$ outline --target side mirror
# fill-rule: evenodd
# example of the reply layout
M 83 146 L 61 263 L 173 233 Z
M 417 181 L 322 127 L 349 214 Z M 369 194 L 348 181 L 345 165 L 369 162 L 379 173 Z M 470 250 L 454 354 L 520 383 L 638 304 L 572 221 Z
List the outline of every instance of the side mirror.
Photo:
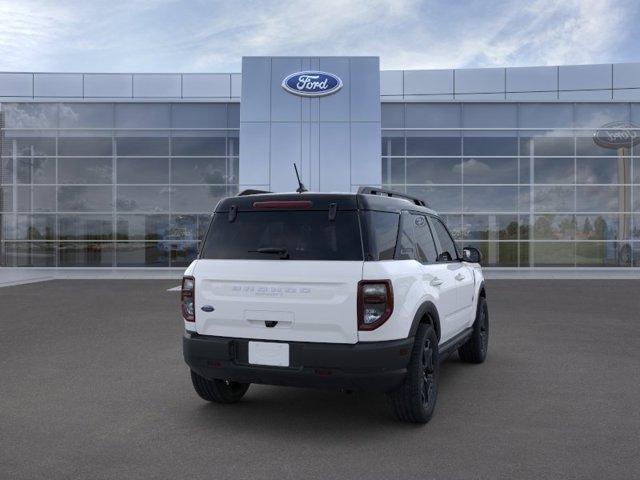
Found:
M 479 250 L 473 247 L 463 247 L 463 261 L 471 263 L 482 263 L 482 256 Z

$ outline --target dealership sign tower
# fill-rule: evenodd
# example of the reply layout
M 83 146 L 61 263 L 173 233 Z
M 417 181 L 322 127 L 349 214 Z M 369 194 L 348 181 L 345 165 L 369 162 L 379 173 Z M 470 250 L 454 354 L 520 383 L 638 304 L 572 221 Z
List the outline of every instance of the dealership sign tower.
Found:
M 293 191 L 297 185 L 292 166 L 294 162 L 299 164 L 304 182 L 313 191 L 351 191 L 362 185 L 381 185 L 381 169 L 374 169 L 370 166 L 380 164 L 380 134 L 381 119 L 379 57 L 244 57 L 242 63 L 242 95 L 240 111 L 240 188 L 257 188 L 275 191 Z

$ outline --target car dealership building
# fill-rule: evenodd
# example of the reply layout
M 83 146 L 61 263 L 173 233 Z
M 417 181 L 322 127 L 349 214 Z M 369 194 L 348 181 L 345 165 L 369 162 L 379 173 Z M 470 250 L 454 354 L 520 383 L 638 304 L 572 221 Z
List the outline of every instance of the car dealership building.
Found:
M 355 191 L 360 185 L 377 185 L 419 196 L 444 216 L 449 227 L 462 244 L 477 246 L 483 253 L 486 266 L 525 269 L 548 267 L 577 268 L 640 268 L 640 145 L 640 63 L 479 69 L 380 71 L 378 57 L 244 57 L 242 73 L 194 74 L 8 73 L 0 73 L 0 92 L 2 160 L 0 172 L 0 266 L 25 267 L 185 267 L 194 257 L 216 201 L 246 188 L 292 192 L 297 186 L 292 165 L 296 161 L 306 186 L 315 191 Z M 283 88 L 284 79 L 300 72 L 325 73 L 341 84 L 331 92 L 310 96 Z

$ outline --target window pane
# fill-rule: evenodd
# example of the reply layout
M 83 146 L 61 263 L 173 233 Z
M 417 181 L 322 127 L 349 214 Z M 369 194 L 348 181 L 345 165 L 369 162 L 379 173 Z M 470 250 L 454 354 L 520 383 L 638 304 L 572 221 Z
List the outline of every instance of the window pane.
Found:
M 227 105 L 223 103 L 213 104 L 205 104 L 192 103 L 188 104 L 173 104 L 172 126 L 176 128 L 227 128 Z
M 193 213 L 200 212 L 205 213 L 212 212 L 220 199 L 227 195 L 225 187 L 215 186 L 199 187 L 201 186 L 178 186 L 173 187 L 172 206 L 172 211 L 177 212 Z
M 404 184 L 408 182 L 405 176 L 405 166 L 406 160 L 403 158 L 395 158 L 385 157 L 382 159 L 383 169 L 383 183 L 388 184 L 388 183 L 397 184 Z M 418 183 L 412 176 L 409 180 L 410 183 Z
M 228 103 L 227 106 L 227 126 L 230 128 L 240 128 L 240 107 L 239 103 Z
M 163 238 L 169 229 L 169 215 L 117 215 L 116 238 L 119 240 L 158 240 Z
M 405 156 L 405 142 L 404 135 L 400 132 L 383 132 L 382 141 L 382 147 L 381 151 L 383 156 Z
M 291 260 L 325 260 L 354 261 L 363 259 L 362 246 L 358 225 L 359 219 L 356 211 L 339 211 L 334 221 L 329 221 L 326 211 L 240 211 L 233 222 L 229 222 L 227 214 L 216 214 L 202 253 L 202 258 L 213 259 L 282 260 L 279 254 L 260 253 L 258 249 L 275 247 L 285 249 Z
M 580 136 L 576 138 L 576 154 L 580 156 L 614 156 L 618 155 L 618 149 L 607 148 L 599 145 L 594 142 L 593 132 L 591 135 L 586 137 Z M 584 133 L 580 133 L 580 135 L 584 135 Z
M 441 213 L 446 212 L 462 212 L 462 187 L 456 187 L 429 186 L 421 187 L 412 187 L 407 187 L 407 193 L 426 201 L 429 207 Z
M 198 224 L 197 231 L 197 240 L 203 240 L 209 226 L 211 219 L 211 215 L 197 215 L 197 220 Z
M 58 106 L 54 103 L 2 103 L 2 110 L 5 116 L 6 127 L 9 128 L 57 128 Z
M 222 158 L 174 158 L 171 165 L 172 173 L 172 182 L 175 184 L 225 184 L 227 180 L 226 175 L 226 159 Z
M 9 155 L 13 155 L 13 146 L 15 141 L 16 155 L 28 157 L 35 156 L 54 156 L 56 153 L 56 140 L 52 137 L 22 137 L 20 138 L 7 138 L 4 146 L 6 151 L 5 153 Z
M 631 183 L 631 171 L 630 158 L 626 157 L 606 157 L 604 158 L 577 158 L 577 183 Z
M 14 211 L 13 198 L 13 187 L 9 187 L 3 186 L 5 187 L 0 187 L 0 212 L 10 212 Z
M 59 244 L 58 256 L 59 260 L 59 266 L 64 267 L 111 267 L 113 262 L 113 253 L 114 248 L 113 243 L 107 243 L 63 242 Z
M 60 240 L 111 240 L 113 237 L 113 219 L 111 215 L 59 215 L 58 219 L 59 237 Z
M 407 155 L 414 156 L 459 156 L 461 153 L 461 138 L 457 136 L 441 137 L 418 136 L 412 132 L 408 132 L 406 141 L 407 143 Z
M 11 158 L 2 157 L 0 160 L 0 184 L 9 184 L 13 183 L 13 159 Z
M 169 158 L 117 158 L 117 182 L 120 184 L 169 184 Z
M 58 182 L 62 184 L 111 184 L 113 180 L 112 173 L 112 158 L 59 158 L 58 163 Z
M 170 222 L 169 228 L 163 239 L 174 241 L 197 240 L 197 215 L 172 215 Z
M 484 186 L 480 187 L 464 187 L 464 212 L 518 212 L 518 187 L 513 187 L 494 186 L 490 187 Z
M 425 216 L 421 215 L 411 215 L 413 220 L 416 254 L 416 259 L 422 263 L 431 263 L 435 262 L 438 256 L 431 229 Z
M 459 128 L 461 125 L 461 109 L 460 105 L 454 104 L 432 104 L 406 103 L 406 127 L 415 128 Z
M 464 184 L 514 184 L 518 183 L 518 158 L 465 158 L 462 164 Z
M 519 126 L 522 128 L 573 128 L 573 104 L 523 103 L 518 106 L 519 114 Z
M 63 212 L 110 212 L 113 207 L 113 192 L 111 186 L 67 186 L 63 187 L 58 187 L 58 211 Z
M 482 253 L 482 267 L 516 267 L 518 264 L 518 242 L 495 242 L 473 242 L 465 243 L 465 246 L 477 248 Z
M 169 154 L 169 144 L 168 137 L 160 136 L 155 137 L 119 137 L 116 139 L 117 143 L 117 154 L 120 156 L 155 156 L 153 155 L 166 156 Z
M 461 239 L 463 238 L 463 234 L 462 215 L 454 214 L 445 215 L 447 214 L 439 216 L 443 221 L 455 240 Z
M 109 128 L 113 127 L 114 121 L 113 105 L 108 103 L 63 103 L 60 104 L 59 117 L 60 127 L 67 127 L 71 128 L 75 127 L 96 128 L 104 127 Z
M 518 155 L 518 137 L 485 136 L 481 137 L 465 136 L 463 140 L 463 149 L 464 155 L 489 156 L 514 156 Z
M 55 158 L 28 158 L 22 157 L 16 159 L 17 169 L 17 183 L 26 184 L 55 184 Z
M 198 252 L 199 244 L 196 242 L 182 242 L 169 244 L 164 241 L 157 246 L 161 249 L 170 248 L 169 252 L 170 258 L 170 267 L 187 267 L 196 257 Z
M 373 261 L 384 260 L 392 260 L 394 256 L 398 231 L 399 215 L 394 213 L 385 212 L 367 211 L 365 214 L 366 223 L 368 226 L 367 231 L 371 234 L 369 240 L 369 253 L 373 256 L 369 259 Z
M 235 156 L 239 155 L 240 150 L 239 145 L 239 131 L 227 131 L 227 156 Z
M 5 242 L 5 254 L 4 259 L 0 258 L 0 265 L 11 267 L 51 267 L 55 266 L 56 245 L 54 242 L 39 242 L 25 243 Z
M 381 122 L 382 128 L 404 128 L 404 112 L 405 104 L 401 103 L 382 103 L 381 108 Z
M 467 128 L 502 128 L 517 127 L 517 105 L 511 104 L 470 103 L 463 105 L 463 126 Z
M 406 183 L 411 184 L 458 184 L 462 183 L 462 169 L 461 160 L 457 158 L 407 158 L 407 176 Z
M 629 243 L 607 242 L 576 242 L 576 265 L 586 267 L 631 267 L 631 247 Z
M 168 104 L 129 104 L 117 103 L 115 107 L 116 128 L 166 128 L 170 127 L 170 109 Z
M 170 204 L 170 187 L 166 186 L 152 186 L 132 187 L 118 186 L 117 193 L 117 210 L 123 212 L 168 212 Z
M 208 137 L 202 136 L 200 137 L 173 137 L 172 142 L 172 155 L 195 156 L 225 156 L 226 152 L 226 137 Z
M 617 214 L 613 215 L 601 214 L 595 215 L 577 215 L 576 220 L 577 224 L 576 239 L 581 240 L 623 240 L 631 238 L 631 216 L 626 214 Z
M 437 219 L 430 217 L 429 222 L 432 231 L 435 237 L 438 239 L 439 245 L 438 257 L 442 256 L 443 254 L 447 256 L 448 260 L 456 260 L 458 257 L 456 248 L 453 240 L 442 223 Z
M 533 196 L 533 204 L 535 212 L 571 212 L 575 211 L 575 204 L 574 199 L 575 187 L 534 187 Z
M 17 212 L 54 212 L 56 203 L 55 200 L 55 186 L 26 186 L 17 188 Z
M 534 215 L 533 239 L 540 240 L 573 240 L 575 236 L 576 226 L 576 221 L 573 215 Z
M 605 212 L 628 211 L 629 207 L 625 203 L 625 199 L 630 199 L 631 195 L 631 186 L 619 185 L 621 186 L 580 186 L 576 187 L 576 211 L 581 212 Z
M 118 242 L 116 245 L 116 264 L 120 267 L 142 267 L 146 266 L 161 267 L 169 267 L 169 251 L 157 243 Z
M 20 240 L 55 240 L 55 230 L 56 220 L 55 215 L 49 214 L 47 215 L 17 215 L 17 225 L 15 239 Z
M 564 137 L 558 136 L 544 136 L 546 132 L 537 132 L 530 134 L 533 136 L 528 136 L 525 131 L 520 139 L 520 156 L 574 156 L 574 140 L 573 136 L 568 136 Z
M 518 236 L 518 223 L 516 215 L 464 215 L 463 222 L 464 222 L 463 229 L 464 239 L 475 240 L 517 240 Z M 452 226 L 448 225 L 450 230 Z
M 608 123 L 615 122 L 630 122 L 630 112 L 628 104 L 587 103 L 575 103 L 575 126 L 580 128 L 591 127 L 598 128 Z
M 546 267 L 555 266 L 575 266 L 575 244 L 572 242 L 533 242 L 529 244 L 529 256 L 532 266 Z
M 574 158 L 535 158 L 534 163 L 534 183 L 572 184 L 575 184 L 574 162 Z
M 112 139 L 109 137 L 88 137 L 60 137 L 58 140 L 58 155 L 63 156 L 112 156 Z

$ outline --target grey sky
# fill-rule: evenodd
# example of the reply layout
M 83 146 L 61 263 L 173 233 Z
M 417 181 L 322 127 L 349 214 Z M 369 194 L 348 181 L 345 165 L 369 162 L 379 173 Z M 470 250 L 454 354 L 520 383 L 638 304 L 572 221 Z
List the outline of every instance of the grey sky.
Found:
M 244 55 L 379 55 L 383 69 L 509 66 L 640 61 L 639 33 L 640 3 L 632 0 L 579 0 L 483 1 L 349 0 L 257 1 L 86 0 L 78 1 L 0 0 L 0 71 L 42 71 L 215 72 L 240 71 L 240 59 Z

